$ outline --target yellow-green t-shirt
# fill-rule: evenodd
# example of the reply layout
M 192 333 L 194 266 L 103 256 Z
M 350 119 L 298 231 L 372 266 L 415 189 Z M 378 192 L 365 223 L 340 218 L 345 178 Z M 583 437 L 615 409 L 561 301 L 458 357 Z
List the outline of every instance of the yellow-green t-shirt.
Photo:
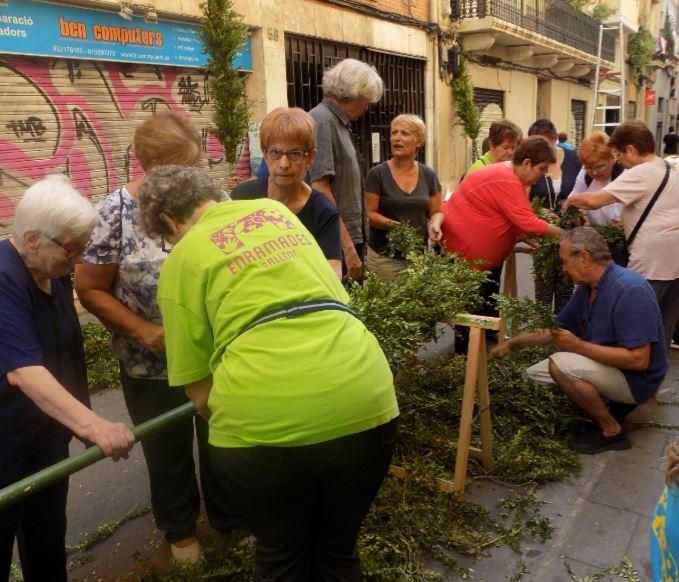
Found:
M 210 207 L 171 252 L 162 269 L 159 282 L 158 301 L 163 316 L 170 385 L 179 386 L 214 376 L 208 403 L 211 410 L 209 443 L 218 447 L 244 447 L 261 445 L 286 446 L 313 444 L 374 428 L 398 416 L 391 371 L 374 336 L 351 314 L 341 311 L 322 311 L 264 323 L 244 332 L 247 325 L 274 309 L 310 301 L 329 299 L 346 303 L 348 296 L 311 235 L 285 206 L 266 198 L 253 201 L 224 202 Z
M 468 175 L 474 171 L 484 167 L 493 163 L 488 152 L 485 153 L 471 165 L 467 170 L 466 175 Z

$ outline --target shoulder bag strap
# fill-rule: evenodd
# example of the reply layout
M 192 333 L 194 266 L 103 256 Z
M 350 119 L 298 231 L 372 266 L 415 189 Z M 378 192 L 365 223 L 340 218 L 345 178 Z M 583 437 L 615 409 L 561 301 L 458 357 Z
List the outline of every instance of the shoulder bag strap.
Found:
M 670 165 L 665 161 L 666 171 L 663 179 L 654 195 L 643 212 L 626 242 L 628 247 L 629 248 L 634 240 L 640 228 L 665 187 L 668 181 L 670 173 Z

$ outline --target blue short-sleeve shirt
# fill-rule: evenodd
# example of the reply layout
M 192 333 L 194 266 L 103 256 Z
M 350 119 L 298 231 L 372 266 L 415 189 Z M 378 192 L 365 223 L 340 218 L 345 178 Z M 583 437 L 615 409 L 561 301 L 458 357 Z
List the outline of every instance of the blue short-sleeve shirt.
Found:
M 45 414 L 19 389 L 10 385 L 7 380 L 8 373 L 19 368 L 30 366 L 44 366 L 68 390 L 82 402 L 89 405 L 82 338 L 78 319 L 73 303 L 73 294 L 69 277 L 52 280 L 52 293 L 45 293 L 37 285 L 15 247 L 7 239 L 0 241 L 0 338 L 0 440 L 1 444 L 0 465 L 3 457 L 38 438 L 47 440 L 68 435 L 67 429 Z
M 557 317 L 558 323 L 582 339 L 596 344 L 608 346 L 619 346 L 631 349 L 650 344 L 651 351 L 649 366 L 643 371 L 621 370 L 625 376 L 631 391 L 637 403 L 643 403 L 657 391 L 668 369 L 668 363 L 661 317 L 655 293 L 643 277 L 611 262 L 600 279 L 597 289 L 597 294 L 591 307 L 588 303 L 589 287 L 582 285 L 577 288 L 567 304 Z

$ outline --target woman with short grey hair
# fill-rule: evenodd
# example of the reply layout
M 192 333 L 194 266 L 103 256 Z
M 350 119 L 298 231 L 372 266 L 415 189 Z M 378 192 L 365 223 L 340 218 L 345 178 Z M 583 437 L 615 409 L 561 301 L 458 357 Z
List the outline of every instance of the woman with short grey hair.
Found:
M 366 211 L 363 193 L 363 170 L 352 138 L 351 123 L 361 117 L 372 103 L 380 101 L 383 91 L 383 83 L 376 70 L 370 65 L 354 59 L 345 59 L 323 74 L 324 100 L 309 112 L 316 123 L 318 147 L 316 156 L 309 170 L 312 188 L 322 193 L 336 206 L 340 214 L 340 232 L 343 254 L 343 272 L 349 279 L 360 280 L 363 274 L 363 261 L 365 256 L 367 240 L 366 225 Z
M 16 208 L 14 231 L 11 238 L 0 242 L 0 351 L 0 489 L 68 457 L 68 444 L 73 435 L 100 446 L 105 454 L 114 458 L 127 457 L 135 438 L 123 424 L 109 422 L 90 410 L 83 345 L 77 313 L 74 308 L 70 274 L 87 245 L 96 219 L 96 214 L 90 203 L 75 190 L 65 176 L 51 176 L 36 183 L 27 190 Z M 65 549 L 67 478 L 0 511 L 0 580 L 8 580 L 15 538 L 18 544 L 22 570 L 26 580 L 67 581 Z

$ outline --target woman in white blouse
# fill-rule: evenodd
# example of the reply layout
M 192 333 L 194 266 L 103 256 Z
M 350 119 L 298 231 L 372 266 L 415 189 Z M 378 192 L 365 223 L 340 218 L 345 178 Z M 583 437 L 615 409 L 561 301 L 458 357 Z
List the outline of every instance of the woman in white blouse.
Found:
M 603 132 L 594 132 L 580 142 L 578 153 L 583 166 L 578 174 L 572 191 L 569 196 L 586 192 L 596 192 L 602 189 L 622 173 L 625 169 L 614 158 L 612 149 L 609 144 L 609 137 Z M 623 204 L 615 202 L 596 209 L 585 210 L 591 225 L 608 225 L 621 223 L 621 213 Z

